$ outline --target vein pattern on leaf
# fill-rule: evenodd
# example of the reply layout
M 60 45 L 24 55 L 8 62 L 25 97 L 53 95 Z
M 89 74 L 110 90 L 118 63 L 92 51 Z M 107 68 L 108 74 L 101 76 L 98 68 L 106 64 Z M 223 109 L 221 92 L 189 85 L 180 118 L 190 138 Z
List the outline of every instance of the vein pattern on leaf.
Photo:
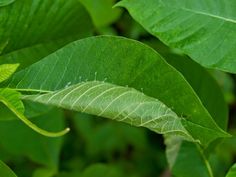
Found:
M 98 115 L 115 120 L 120 121 L 136 126 L 140 126 L 148 128 L 158 133 L 164 134 L 169 133 L 167 134 L 175 133 L 189 140 L 193 140 L 182 124 L 180 119 L 173 111 L 158 100 L 154 98 L 149 97 L 138 91 L 132 88 L 124 87 L 98 81 L 91 81 L 82 83 L 51 93 L 39 95 L 33 95 L 23 96 L 23 99 L 25 99 L 50 105 L 53 105 L 72 110 L 77 111 L 83 112 L 95 115 Z

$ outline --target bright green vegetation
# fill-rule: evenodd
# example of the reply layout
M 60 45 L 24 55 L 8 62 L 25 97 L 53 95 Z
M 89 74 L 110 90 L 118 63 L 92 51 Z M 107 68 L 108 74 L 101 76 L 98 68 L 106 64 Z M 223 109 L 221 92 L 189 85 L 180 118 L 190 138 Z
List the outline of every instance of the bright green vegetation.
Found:
M 117 3 L 113 0 L 100 0 L 96 1 L 86 0 L 55 1 L 37 0 L 4 0 L 0 4 L 0 177 L 28 176 L 39 177 L 73 177 L 77 176 L 88 177 L 122 177 L 126 176 L 137 177 L 231 177 L 235 176 L 234 158 L 236 154 L 235 137 L 235 96 L 236 50 L 235 46 L 236 28 L 236 3 L 232 0 L 203 1 L 173 0 L 123 0 Z

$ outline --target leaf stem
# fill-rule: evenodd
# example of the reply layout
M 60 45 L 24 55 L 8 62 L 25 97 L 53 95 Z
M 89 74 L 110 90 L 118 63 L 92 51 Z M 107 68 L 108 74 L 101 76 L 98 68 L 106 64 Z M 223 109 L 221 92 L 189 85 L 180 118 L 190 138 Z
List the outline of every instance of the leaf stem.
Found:
M 30 121 L 21 113 L 14 108 L 15 107 L 11 105 L 8 101 L 3 98 L 0 98 L 0 102 L 1 102 L 7 106 L 19 119 L 32 129 L 38 133 L 45 136 L 50 137 L 59 137 L 64 135 L 70 131 L 70 128 L 67 128 L 59 132 L 51 132 L 44 130 L 40 128 L 36 125 L 34 124 Z
M 199 150 L 199 151 L 201 154 L 207 168 L 208 172 L 210 176 L 210 177 L 214 177 L 211 167 L 203 152 L 202 153 L 202 149 L 198 144 L 197 147 Z

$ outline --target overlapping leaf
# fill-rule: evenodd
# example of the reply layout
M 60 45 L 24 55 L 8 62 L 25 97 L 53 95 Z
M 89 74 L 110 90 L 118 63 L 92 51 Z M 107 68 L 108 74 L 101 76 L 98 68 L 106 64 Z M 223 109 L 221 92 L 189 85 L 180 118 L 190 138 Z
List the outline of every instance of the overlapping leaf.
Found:
M 130 0 L 123 0 L 117 5 L 127 8 L 130 13 L 136 21 L 137 20 L 149 32 L 160 39 L 165 43 L 172 47 L 179 49 L 196 61 L 206 67 L 215 68 L 234 73 L 236 73 L 236 47 L 235 43 L 236 31 L 236 16 L 235 11 L 236 5 L 236 1 L 232 0 L 228 0 L 224 1 L 220 0 L 174 0 L 136 0 L 138 1 Z
M 71 110 L 83 112 L 108 118 L 110 118 L 113 120 L 121 121 L 135 126 L 139 126 L 148 128 L 158 133 L 163 134 L 170 134 L 179 135 L 190 141 L 194 141 L 185 129 L 181 122 L 181 118 L 180 118 L 172 111 L 162 103 L 156 99 L 147 96 L 135 90 L 130 88 L 117 86 L 115 85 L 97 81 L 93 81 L 89 82 L 81 83 L 80 84 L 73 86 L 51 93 L 41 95 L 37 96 L 24 96 L 23 99 L 33 100 L 32 101 L 60 107 Z
M 169 65 L 152 49 L 138 42 L 118 37 L 103 36 L 97 37 L 89 38 L 75 42 L 54 53 L 43 60 L 14 75 L 12 79 L 6 83 L 9 87 L 16 88 L 20 90 L 28 91 L 45 92 L 58 90 L 87 80 L 90 81 L 96 80 L 101 81 L 106 80 L 121 86 L 129 85 L 131 87 L 141 90 L 147 95 L 156 98 L 169 107 L 181 117 L 185 117 L 182 122 L 187 130 L 195 140 L 200 140 L 202 144 L 206 145 L 216 138 L 227 135 L 218 127 L 202 104 L 199 99 L 190 86 L 179 72 Z

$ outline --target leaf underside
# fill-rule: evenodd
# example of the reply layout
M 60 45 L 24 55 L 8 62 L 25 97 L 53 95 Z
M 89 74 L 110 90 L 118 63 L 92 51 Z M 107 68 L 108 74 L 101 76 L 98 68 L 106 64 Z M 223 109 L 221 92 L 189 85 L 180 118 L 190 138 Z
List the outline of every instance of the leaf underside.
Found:
M 95 81 L 90 81 L 73 86 L 51 93 L 39 95 L 27 96 L 23 96 L 23 99 L 31 100 L 35 102 L 56 106 L 71 110 L 83 112 L 104 117 L 109 118 L 113 120 L 121 121 L 135 126 L 139 126 L 148 128 L 158 133 L 165 134 L 174 134 L 183 136 L 185 139 L 193 141 L 192 137 L 188 133 L 181 123 L 181 119 L 170 109 L 162 103 L 156 99 L 147 96 L 140 92 L 136 90 L 131 88 L 118 86 L 111 84 L 103 82 Z

